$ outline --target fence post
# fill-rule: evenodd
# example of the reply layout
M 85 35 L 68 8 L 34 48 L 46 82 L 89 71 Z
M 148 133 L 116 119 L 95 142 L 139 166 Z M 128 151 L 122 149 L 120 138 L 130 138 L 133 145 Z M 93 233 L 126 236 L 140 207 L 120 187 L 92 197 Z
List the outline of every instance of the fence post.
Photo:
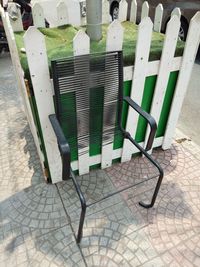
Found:
M 13 20 L 9 17 L 12 28 L 14 32 L 24 31 L 23 30 L 23 26 L 21 12 L 20 8 L 17 8 L 17 19 L 15 20 Z M 13 3 L 12 3 L 13 5 L 15 4 Z
M 132 0 L 131 5 L 130 20 L 131 22 L 136 23 L 137 13 L 137 1 L 136 0 Z
M 56 9 L 57 7 L 57 26 L 60 26 L 65 25 L 69 23 L 68 13 L 68 9 L 64 1 L 60 1 L 57 6 Z
M 40 4 L 36 2 L 33 6 L 32 9 L 32 14 L 34 27 L 35 25 L 37 28 L 41 27 L 45 27 L 45 21 L 43 9 L 41 5 Z
M 178 16 L 179 20 L 181 17 L 181 13 L 180 8 L 176 8 L 178 7 L 174 8 L 171 14 L 171 17 L 175 15 Z
M 162 53 L 160 61 L 160 65 L 158 74 L 155 88 L 152 102 L 150 114 L 154 117 L 157 123 L 158 124 L 163 105 L 165 95 L 170 75 L 172 67 L 177 42 L 179 33 L 180 25 L 180 21 L 178 17 L 176 16 L 172 16 L 169 22 L 168 21 L 165 37 Z M 145 146 L 146 146 L 150 131 L 150 127 L 148 125 L 145 138 Z
M 139 25 L 138 32 L 135 60 L 131 92 L 131 98 L 139 105 L 141 105 L 146 77 L 148 69 L 148 61 L 150 49 L 153 24 L 149 17 L 145 17 Z M 139 115 L 134 112 L 133 109 L 129 108 L 127 120 L 126 130 L 130 133 L 133 138 L 135 138 L 138 123 Z M 128 140 L 124 140 L 121 162 L 129 161 L 131 159 L 133 151 L 133 147 Z
M 112 51 L 117 51 L 122 50 L 123 40 L 123 36 L 124 30 L 121 24 L 118 20 L 114 20 L 109 26 L 107 31 L 106 44 L 106 50 L 107 52 Z M 113 131 L 109 137 L 109 144 L 107 144 L 106 140 L 105 142 L 103 141 L 102 148 L 101 167 L 102 169 L 108 167 L 112 165 L 113 144 L 114 138 L 114 129 Z M 110 81 L 105 81 L 105 87 L 107 86 Z M 105 139 L 103 135 L 102 137 L 102 141 L 103 140 Z M 105 117 L 105 113 L 103 116 L 103 121 Z M 105 125 L 104 122 L 103 125 Z
M 44 140 L 47 157 L 52 180 L 53 184 L 62 180 L 62 165 L 56 137 L 54 133 L 51 125 L 48 116 L 55 113 L 50 77 L 49 71 L 48 60 L 46 50 L 45 39 L 43 35 L 36 27 L 32 26 L 26 32 L 24 36 L 24 41 L 26 52 L 29 68 L 32 84 L 34 88 L 34 93 L 38 111 Z
M 102 23 L 104 24 L 111 23 L 109 22 L 113 20 L 112 19 L 110 15 L 110 5 L 108 0 L 103 0 L 102 5 Z
M 147 1 L 145 1 L 142 6 L 141 17 L 141 22 L 143 18 L 148 17 L 149 13 L 149 5 Z
M 79 138 L 79 134 L 81 134 L 81 128 L 89 126 L 89 98 L 88 79 L 90 70 L 89 67 L 90 39 L 88 35 L 83 31 L 80 30 L 76 35 L 73 40 L 73 46 L 74 56 L 88 55 L 88 57 L 85 61 L 83 70 L 80 68 L 79 64 L 76 64 L 76 59 L 75 57 L 74 64 L 75 76 L 82 76 L 82 85 L 81 90 L 84 94 L 76 92 L 76 112 L 78 120 L 77 128 L 78 144 L 78 162 L 79 176 L 84 174 L 89 173 L 90 160 L 89 153 L 89 136 L 84 136 L 84 140 L 83 144 Z M 84 125 L 84 127 L 80 126 Z
M 120 22 L 126 21 L 127 19 L 127 12 L 128 4 L 126 0 L 121 0 L 119 4 L 119 14 L 118 18 Z
M 168 120 L 162 147 L 163 149 L 167 149 L 170 148 L 173 138 L 175 131 L 176 126 L 183 102 L 185 94 L 187 89 L 191 74 L 197 51 L 199 46 L 200 40 L 200 12 L 197 12 L 195 16 L 191 19 L 188 32 L 183 55 L 181 68 L 180 69 L 176 87 L 172 103 Z
M 162 23 L 163 13 L 163 6 L 162 4 L 158 4 L 155 11 L 154 24 L 154 31 L 156 32 L 160 32 L 161 30 Z

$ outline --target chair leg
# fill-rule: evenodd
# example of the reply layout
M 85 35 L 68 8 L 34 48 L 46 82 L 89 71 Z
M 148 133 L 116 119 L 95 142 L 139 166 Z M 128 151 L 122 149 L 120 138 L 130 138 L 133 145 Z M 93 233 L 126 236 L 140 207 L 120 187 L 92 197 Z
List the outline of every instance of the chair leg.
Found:
M 141 201 L 140 203 L 139 201 L 139 205 L 145 208 L 152 208 L 154 206 L 157 196 L 157 195 L 159 191 L 160 187 L 163 177 L 164 173 L 163 175 L 163 171 L 162 169 L 158 170 L 160 171 L 160 173 L 155 189 L 153 194 L 152 199 L 150 204 L 145 204 L 145 203 Z
M 85 220 L 86 208 L 87 206 L 85 205 L 81 205 L 81 209 L 82 208 L 80 217 L 79 226 L 77 237 L 77 243 L 80 243 L 81 239 L 82 239 L 83 231 L 84 220 Z

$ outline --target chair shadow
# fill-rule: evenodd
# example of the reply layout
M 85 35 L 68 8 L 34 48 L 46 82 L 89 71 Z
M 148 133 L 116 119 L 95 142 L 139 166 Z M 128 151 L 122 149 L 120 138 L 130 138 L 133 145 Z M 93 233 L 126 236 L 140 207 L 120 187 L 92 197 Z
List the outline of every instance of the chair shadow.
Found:
M 37 261 L 38 253 L 42 259 L 55 260 L 56 264 L 61 264 L 63 260 L 71 259 L 80 252 L 74 238 L 74 234 L 77 230 L 80 207 L 78 199 L 75 192 L 72 188 L 68 181 L 63 181 L 56 186 L 47 184 L 37 180 L 37 182 L 14 194 L 0 203 L 0 208 L 1 228 L 3 232 L 2 242 L 5 243 L 5 252 L 9 256 L 16 254 L 20 247 L 25 247 L 33 264 Z M 171 152 L 164 152 L 160 150 L 156 150 L 154 156 L 158 160 L 163 159 L 164 168 L 167 176 L 162 185 L 154 208 L 147 210 L 138 206 L 138 200 L 145 199 L 149 199 L 152 193 L 152 187 L 156 181 L 150 181 L 145 184 L 128 191 L 128 194 L 120 194 L 118 199 L 112 203 L 107 199 L 107 205 L 100 206 L 101 210 L 95 209 L 87 214 L 83 237 L 80 247 L 86 258 L 96 254 L 101 250 L 104 245 L 110 249 L 114 247 L 119 243 L 124 243 L 126 238 L 130 239 L 136 233 L 143 235 L 143 228 L 155 223 L 160 216 L 172 221 L 183 221 L 191 218 L 193 212 L 190 204 L 185 197 L 185 193 L 179 185 L 172 178 L 176 169 L 176 163 L 179 164 L 179 152 L 176 145 Z M 80 182 L 89 198 L 95 200 L 95 197 L 99 197 L 99 193 L 105 193 L 108 189 L 108 185 L 114 189 L 118 188 L 118 183 L 115 183 L 114 178 L 103 179 L 111 174 L 118 178 L 114 172 L 124 172 L 124 168 L 128 168 L 129 173 L 133 166 L 141 167 L 144 163 L 144 159 L 136 157 L 132 161 L 132 163 L 116 164 L 112 168 L 102 172 L 100 177 L 96 176 L 95 181 L 92 186 L 89 178 L 94 178 L 97 172 L 93 170 L 86 180 L 85 176 L 79 177 Z M 33 170 L 31 179 L 35 181 L 35 174 L 39 171 L 35 165 L 38 160 L 36 154 L 32 152 L 35 144 L 31 144 L 32 137 L 28 125 L 25 124 L 20 134 L 20 138 L 25 141 L 24 148 L 24 154 L 30 153 L 30 157 L 28 163 L 28 168 Z M 94 248 L 88 255 L 85 251 L 94 246 Z M 70 213 L 73 213 L 71 223 L 69 219 Z M 100 179 L 103 184 L 99 187 L 98 183 Z M 63 255 L 71 255 L 67 259 Z M 146 169 L 149 174 L 150 167 Z M 106 244 L 102 243 L 103 237 Z M 34 247 L 34 253 L 30 252 Z M 11 141 L 14 136 L 10 135 Z M 64 204 L 67 214 L 65 212 L 63 205 Z M 140 172 L 141 175 L 146 173 Z M 82 262 L 81 256 L 79 261 Z M 180 212 L 176 212 L 179 208 Z

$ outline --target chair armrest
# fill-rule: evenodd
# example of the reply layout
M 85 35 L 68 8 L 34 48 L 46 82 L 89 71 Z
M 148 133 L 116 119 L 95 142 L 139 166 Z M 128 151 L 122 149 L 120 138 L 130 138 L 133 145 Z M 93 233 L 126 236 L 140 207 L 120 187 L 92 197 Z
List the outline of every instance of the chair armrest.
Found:
M 70 176 L 70 148 L 59 122 L 55 114 L 51 114 L 53 115 L 49 115 L 49 118 L 53 129 L 57 138 L 58 147 L 61 155 L 62 161 L 62 179 L 65 180 L 69 178 Z
M 153 143 L 157 128 L 157 125 L 155 119 L 149 114 L 140 107 L 137 103 L 133 101 L 130 97 L 127 96 L 122 99 L 130 106 L 145 119 L 147 120 L 148 124 L 149 124 L 151 129 L 145 150 L 148 151 L 152 148 Z

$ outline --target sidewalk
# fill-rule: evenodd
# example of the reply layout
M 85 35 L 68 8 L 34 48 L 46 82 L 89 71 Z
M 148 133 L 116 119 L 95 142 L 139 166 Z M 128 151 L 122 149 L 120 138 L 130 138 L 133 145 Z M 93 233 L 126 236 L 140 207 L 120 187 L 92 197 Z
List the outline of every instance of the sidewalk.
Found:
M 142 266 L 146 267 L 177 266 L 200 266 L 200 149 L 179 132 L 171 149 L 166 151 L 159 149 L 154 150 L 153 156 L 160 162 L 166 173 L 154 208 L 146 210 L 137 205 L 139 200 L 148 200 L 152 193 L 155 179 L 115 197 L 107 200 L 88 210 L 84 230 L 84 235 L 80 247 L 76 244 L 74 234 L 77 230 L 80 207 L 79 202 L 71 184 L 67 182 L 62 182 L 57 185 L 45 184 L 33 139 L 20 101 L 12 68 L 10 58 L 5 55 L 0 57 L 0 116 L 1 120 L 0 127 L 0 267 L 26 266 L 41 267 L 69 266 L 108 267 Z M 155 172 L 149 164 L 144 170 L 144 158 L 138 157 L 128 163 L 115 165 L 111 168 L 96 172 L 80 177 L 83 189 L 90 200 L 95 200 L 101 195 L 125 185 L 132 179 L 136 181 Z M 89 184 L 89 178 L 94 182 Z

